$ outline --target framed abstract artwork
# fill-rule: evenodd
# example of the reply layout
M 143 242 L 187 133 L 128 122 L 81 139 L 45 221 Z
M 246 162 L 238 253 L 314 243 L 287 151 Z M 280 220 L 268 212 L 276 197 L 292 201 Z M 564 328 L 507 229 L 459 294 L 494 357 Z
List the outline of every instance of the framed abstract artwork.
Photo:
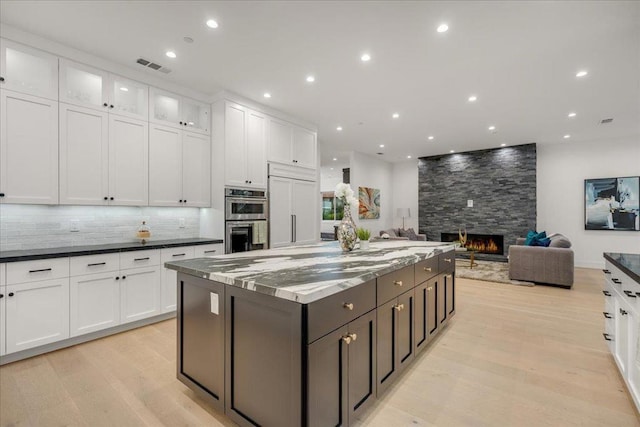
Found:
M 639 217 L 640 183 L 640 177 L 627 177 L 586 179 L 584 187 L 585 195 L 585 230 L 607 230 L 640 231 Z
M 359 187 L 359 219 L 380 219 L 380 190 L 366 187 Z

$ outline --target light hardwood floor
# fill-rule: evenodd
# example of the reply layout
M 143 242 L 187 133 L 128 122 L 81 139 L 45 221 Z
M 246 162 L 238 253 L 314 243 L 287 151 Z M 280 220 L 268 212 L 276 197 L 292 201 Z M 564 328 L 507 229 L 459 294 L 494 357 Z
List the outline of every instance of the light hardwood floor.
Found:
M 603 321 L 602 273 L 598 270 L 577 269 L 574 289 L 568 290 L 544 286 L 526 287 L 459 279 L 457 314 L 434 344 L 422 354 L 389 391 L 364 416 L 359 424 L 365 426 L 639 426 L 640 419 L 602 339 Z M 40 425 L 125 426 L 147 425 L 152 426 L 233 426 L 175 379 L 175 319 L 0 367 L 0 426 Z

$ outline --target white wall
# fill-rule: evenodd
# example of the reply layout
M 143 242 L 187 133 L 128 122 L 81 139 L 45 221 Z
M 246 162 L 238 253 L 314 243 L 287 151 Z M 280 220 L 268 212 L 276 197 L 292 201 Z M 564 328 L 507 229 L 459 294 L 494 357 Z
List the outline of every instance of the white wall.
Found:
M 393 197 L 392 201 L 393 227 L 398 228 L 402 227 L 403 221 L 401 217 L 395 216 L 397 208 L 409 208 L 411 217 L 404 220 L 405 229 L 412 228 L 418 233 L 418 171 L 417 161 L 410 161 L 406 162 L 398 163 L 393 164 L 392 183 L 392 189 Z
M 537 224 L 538 230 L 563 233 L 572 241 L 575 257 L 575 265 L 582 267 L 600 268 L 604 267 L 603 252 L 613 252 L 640 253 L 640 232 L 622 231 L 604 231 L 584 230 L 584 179 L 631 176 L 640 176 L 640 141 L 627 139 L 618 141 L 577 142 L 548 145 L 537 144 Z
M 368 220 L 358 218 L 357 206 L 352 209 L 353 218 L 358 227 L 369 229 L 372 236 L 378 236 L 380 230 L 384 230 L 392 227 L 393 221 L 393 188 L 392 184 L 393 168 L 392 164 L 380 159 L 356 152 L 352 152 L 350 156 L 350 173 L 351 187 L 355 192 L 357 198 L 358 187 L 366 187 L 375 188 L 380 190 L 380 218 L 375 220 L 370 219 Z

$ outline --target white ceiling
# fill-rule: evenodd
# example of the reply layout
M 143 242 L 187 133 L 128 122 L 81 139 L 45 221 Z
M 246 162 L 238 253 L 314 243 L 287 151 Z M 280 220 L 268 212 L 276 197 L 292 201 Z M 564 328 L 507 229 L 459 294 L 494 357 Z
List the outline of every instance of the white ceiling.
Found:
M 224 88 L 318 125 L 324 164 L 352 149 L 366 153 L 384 152 L 384 159 L 395 162 L 414 157 L 497 147 L 502 143 L 564 143 L 563 135 L 570 134 L 572 142 L 626 138 L 640 139 L 640 1 L 493 2 L 309 1 L 303 2 L 125 1 L 0 1 L 1 22 L 131 67 L 136 58 L 144 57 L 173 69 L 167 80 L 212 95 Z M 213 31 L 204 25 L 208 18 L 215 18 L 221 26 Z M 450 30 L 440 35 L 435 28 L 444 21 Z M 173 61 L 163 54 L 169 48 L 179 55 Z M 599 119 L 614 117 L 612 125 L 598 125 Z M 373 59 L 366 64 L 359 60 L 365 50 Z M 590 72 L 581 80 L 574 76 L 581 68 Z M 309 73 L 317 77 L 314 84 L 304 82 Z M 479 96 L 476 103 L 466 101 L 470 94 Z M 274 95 L 268 101 L 261 96 L 267 90 Z M 196 41 L 190 45 L 182 40 L 187 35 Z M 578 114 L 573 120 L 566 117 L 571 110 Z M 495 134 L 487 130 L 491 124 L 498 128 Z M 401 114 L 399 120 L 390 118 L 393 112 Z

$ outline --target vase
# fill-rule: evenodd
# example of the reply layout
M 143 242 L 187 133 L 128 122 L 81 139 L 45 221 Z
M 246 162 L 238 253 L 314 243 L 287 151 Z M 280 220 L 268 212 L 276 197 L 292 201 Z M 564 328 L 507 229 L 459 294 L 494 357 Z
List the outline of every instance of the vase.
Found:
M 368 240 L 360 240 L 360 249 L 364 250 L 368 250 L 370 247 L 370 241 Z
M 348 252 L 354 249 L 357 238 L 356 230 L 356 226 L 352 218 L 350 209 L 349 205 L 345 204 L 343 218 L 340 223 L 338 227 L 338 239 L 340 243 L 341 247 L 344 252 Z

